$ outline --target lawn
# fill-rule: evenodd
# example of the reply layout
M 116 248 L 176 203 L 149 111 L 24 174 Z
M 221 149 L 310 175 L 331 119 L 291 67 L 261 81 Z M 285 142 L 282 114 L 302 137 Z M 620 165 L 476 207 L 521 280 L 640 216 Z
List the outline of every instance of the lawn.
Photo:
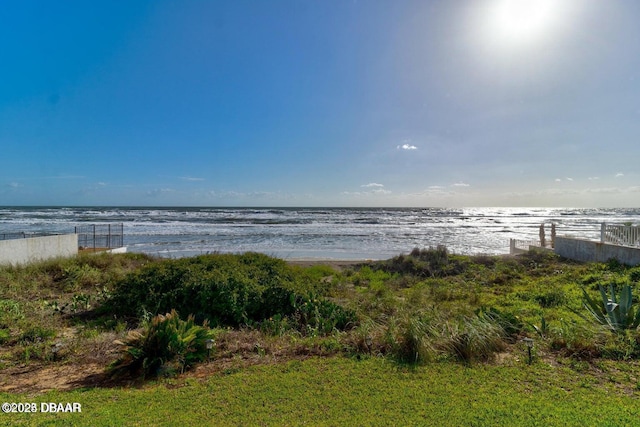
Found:
M 399 365 L 382 358 L 357 358 L 332 357 L 257 366 L 216 374 L 206 378 L 180 377 L 147 384 L 140 388 L 91 389 L 68 392 L 51 392 L 36 396 L 2 394 L 3 401 L 41 402 L 79 402 L 82 406 L 82 413 L 2 414 L 2 421 L 9 425 L 61 425 L 112 426 L 116 425 L 163 426 L 188 425 L 252 426 L 343 425 L 533 426 L 614 426 L 637 425 L 640 414 L 640 408 L 637 404 L 638 392 L 629 381 L 617 381 L 609 375 L 595 375 L 591 372 L 577 372 L 569 366 L 553 366 L 541 361 L 531 365 L 515 360 L 506 365 L 481 365 L 469 367 L 454 363 L 436 363 L 415 367 Z

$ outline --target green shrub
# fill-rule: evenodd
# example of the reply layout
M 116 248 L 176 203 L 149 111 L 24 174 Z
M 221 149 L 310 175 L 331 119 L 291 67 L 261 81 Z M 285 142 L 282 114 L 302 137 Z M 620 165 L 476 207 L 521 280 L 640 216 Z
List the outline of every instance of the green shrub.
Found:
M 127 276 L 116 284 L 111 298 L 105 306 L 105 310 L 117 314 L 136 317 L 145 311 L 156 314 L 172 310 L 193 313 L 198 320 L 209 319 L 213 326 L 224 325 L 235 326 L 264 320 L 276 314 L 289 315 L 294 312 L 295 291 L 295 279 L 291 269 L 281 260 L 258 254 L 248 253 L 241 255 L 219 254 L 163 261 L 150 264 Z
M 335 330 L 344 330 L 352 328 L 357 324 L 357 318 L 355 312 L 325 299 L 319 298 L 312 294 L 306 297 L 297 297 L 295 303 L 295 311 L 293 316 L 301 332 L 313 335 L 324 335 L 329 334 Z
M 635 267 L 629 271 L 628 275 L 631 282 L 639 282 L 640 280 L 640 267 Z
M 625 265 L 618 260 L 619 259 L 612 258 L 608 260 L 607 259 L 606 266 L 609 271 L 616 272 L 621 272 L 625 269 Z
M 327 334 L 335 329 L 342 330 L 353 325 L 356 320 L 355 313 L 311 292 L 318 284 L 312 283 L 314 274 L 317 278 L 325 272 L 304 275 L 298 270 L 291 268 L 282 260 L 255 253 L 247 253 L 242 255 L 220 254 L 164 261 L 151 264 L 128 276 L 116 285 L 109 301 L 105 304 L 104 309 L 117 314 L 136 317 L 144 313 L 156 314 L 172 310 L 193 313 L 197 321 L 208 320 L 215 326 L 259 325 L 276 333 L 281 333 L 283 327 L 290 325 L 304 333 Z
M 165 315 L 159 315 L 152 318 L 148 324 L 144 326 L 142 332 L 131 331 L 125 339 L 116 343 L 123 346 L 123 356 L 111 366 L 112 373 L 116 375 L 125 372 L 135 375 L 142 374 L 143 377 L 156 376 L 163 372 L 170 374 L 177 371 L 182 372 L 196 363 L 205 359 L 208 355 L 207 340 L 214 338 L 206 322 L 201 326 L 196 325 L 193 316 L 189 316 L 186 321 L 181 320 L 176 311 L 173 310 Z
M 293 328 L 293 327 L 289 318 L 279 314 L 277 314 L 259 323 L 259 328 L 263 333 L 274 336 L 281 336 L 285 333 Z

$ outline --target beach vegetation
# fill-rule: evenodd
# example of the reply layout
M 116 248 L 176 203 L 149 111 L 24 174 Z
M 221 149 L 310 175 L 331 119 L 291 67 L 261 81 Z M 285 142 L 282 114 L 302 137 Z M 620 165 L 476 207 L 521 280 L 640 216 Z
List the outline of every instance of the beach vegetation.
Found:
M 584 306 L 595 321 L 614 332 L 619 333 L 629 330 L 637 330 L 640 323 L 640 304 L 633 299 L 631 285 L 624 285 L 617 293 L 614 285 L 610 285 L 608 294 L 603 286 L 599 286 L 600 295 L 600 299 L 591 297 L 587 291 L 583 289 Z
M 104 306 L 104 311 L 136 318 L 145 312 L 156 314 L 168 312 L 174 309 L 182 313 L 192 314 L 200 321 L 207 319 L 214 326 L 238 326 L 261 321 L 276 314 L 289 315 L 293 313 L 295 300 L 294 281 L 292 273 L 284 261 L 259 254 L 248 253 L 240 255 L 223 254 L 207 255 L 191 258 L 165 260 L 150 264 L 128 275 L 115 284 L 111 299 Z
M 443 277 L 455 275 L 461 273 L 465 267 L 465 262 L 466 258 L 453 255 L 450 254 L 445 246 L 440 245 L 435 248 L 423 249 L 415 248 L 407 255 L 399 255 L 387 261 L 381 262 L 374 264 L 374 268 L 389 272 L 420 277 Z
M 322 274 L 321 270 L 308 273 L 293 269 L 282 260 L 255 253 L 248 253 L 239 255 L 225 254 L 207 255 L 191 258 L 164 261 L 148 265 L 116 282 L 110 298 L 102 307 L 102 311 L 135 318 L 144 313 L 156 314 L 173 310 L 192 315 L 200 321 L 208 321 L 215 327 L 235 327 L 255 325 L 268 321 L 270 330 L 275 325 L 273 318 L 290 320 L 278 323 L 277 331 L 285 324 L 297 327 L 301 333 L 327 334 L 336 329 L 341 330 L 353 326 L 357 321 L 355 313 L 338 305 L 315 292 L 321 282 L 318 278 Z
M 214 336 L 206 322 L 202 325 L 196 325 L 193 316 L 189 316 L 186 321 L 181 319 L 176 311 L 172 311 L 164 315 L 158 315 L 143 324 L 140 330 L 129 331 L 125 339 L 114 342 L 122 347 L 120 358 L 110 365 L 110 370 L 113 375 L 127 373 L 136 376 L 151 377 L 163 374 L 174 374 L 192 367 L 195 363 L 200 362 L 210 355 L 210 351 L 207 347 L 207 340 L 213 340 Z
M 118 425 L 117 410 L 136 411 L 144 418 L 157 398 L 166 402 L 188 395 L 193 414 L 239 412 L 247 425 L 259 414 L 289 413 L 273 419 L 287 425 L 314 421 L 323 413 L 328 424 L 372 424 L 367 415 L 393 401 L 408 414 L 421 413 L 423 405 L 443 409 L 431 418 L 455 425 L 469 423 L 468 413 L 449 401 L 471 399 L 485 413 L 475 421 L 513 421 L 512 413 L 538 395 L 537 406 L 527 413 L 533 424 L 564 425 L 587 422 L 583 412 L 599 395 L 627 411 L 609 425 L 628 424 L 639 412 L 630 402 L 639 394 L 640 337 L 637 329 L 638 302 L 635 298 L 637 269 L 613 263 L 579 263 L 536 252 L 516 257 L 470 256 L 451 254 L 443 248 L 417 249 L 389 260 L 340 265 L 298 266 L 261 254 L 213 254 L 181 259 L 160 259 L 137 254 L 91 255 L 18 267 L 0 267 L 0 384 L 16 385 L 12 392 L 35 394 L 57 387 L 50 384 L 51 371 L 87 373 L 65 383 L 65 388 L 82 388 L 74 392 L 53 391 L 42 399 L 101 401 L 106 409 L 87 403 L 99 425 Z M 304 403 L 287 406 L 289 389 L 296 390 L 311 405 L 304 414 L 296 412 Z M 396 423 L 392 413 L 379 413 L 380 424 Z M 406 424 L 421 424 L 425 418 L 406 415 Z M 145 401 L 130 384 L 150 392 Z M 23 383 L 22 378 L 42 372 L 38 380 Z M 180 415 L 185 423 L 193 423 L 198 416 Z M 216 339 L 212 349 L 205 348 L 207 339 Z M 425 394 L 418 407 L 413 396 Z M 333 410 L 342 405 L 348 416 Z

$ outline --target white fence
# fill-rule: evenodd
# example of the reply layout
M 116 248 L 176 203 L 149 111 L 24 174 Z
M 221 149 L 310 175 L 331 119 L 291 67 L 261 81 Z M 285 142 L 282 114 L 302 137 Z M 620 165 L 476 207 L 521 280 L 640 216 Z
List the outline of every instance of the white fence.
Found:
M 601 243 L 605 243 L 622 246 L 640 247 L 640 227 L 627 225 L 618 225 L 602 223 L 601 226 Z

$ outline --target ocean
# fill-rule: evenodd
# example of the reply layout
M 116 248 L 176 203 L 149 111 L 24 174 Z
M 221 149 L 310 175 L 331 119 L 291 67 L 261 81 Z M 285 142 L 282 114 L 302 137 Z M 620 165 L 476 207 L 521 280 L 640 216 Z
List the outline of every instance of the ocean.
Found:
M 599 239 L 600 222 L 640 224 L 640 209 L 502 208 L 205 208 L 143 207 L 2 207 L 0 211 L 0 233 L 71 233 L 77 225 L 109 223 L 122 223 L 124 227 L 124 243 L 130 252 L 140 252 L 163 257 L 182 257 L 217 252 L 238 252 L 255 251 L 286 259 L 384 259 L 409 252 L 415 247 L 424 248 L 444 245 L 455 254 L 505 254 L 509 252 L 509 239 L 538 240 L 539 224 L 546 223 L 548 239 L 551 223 L 556 224 L 557 234 L 592 239 Z

